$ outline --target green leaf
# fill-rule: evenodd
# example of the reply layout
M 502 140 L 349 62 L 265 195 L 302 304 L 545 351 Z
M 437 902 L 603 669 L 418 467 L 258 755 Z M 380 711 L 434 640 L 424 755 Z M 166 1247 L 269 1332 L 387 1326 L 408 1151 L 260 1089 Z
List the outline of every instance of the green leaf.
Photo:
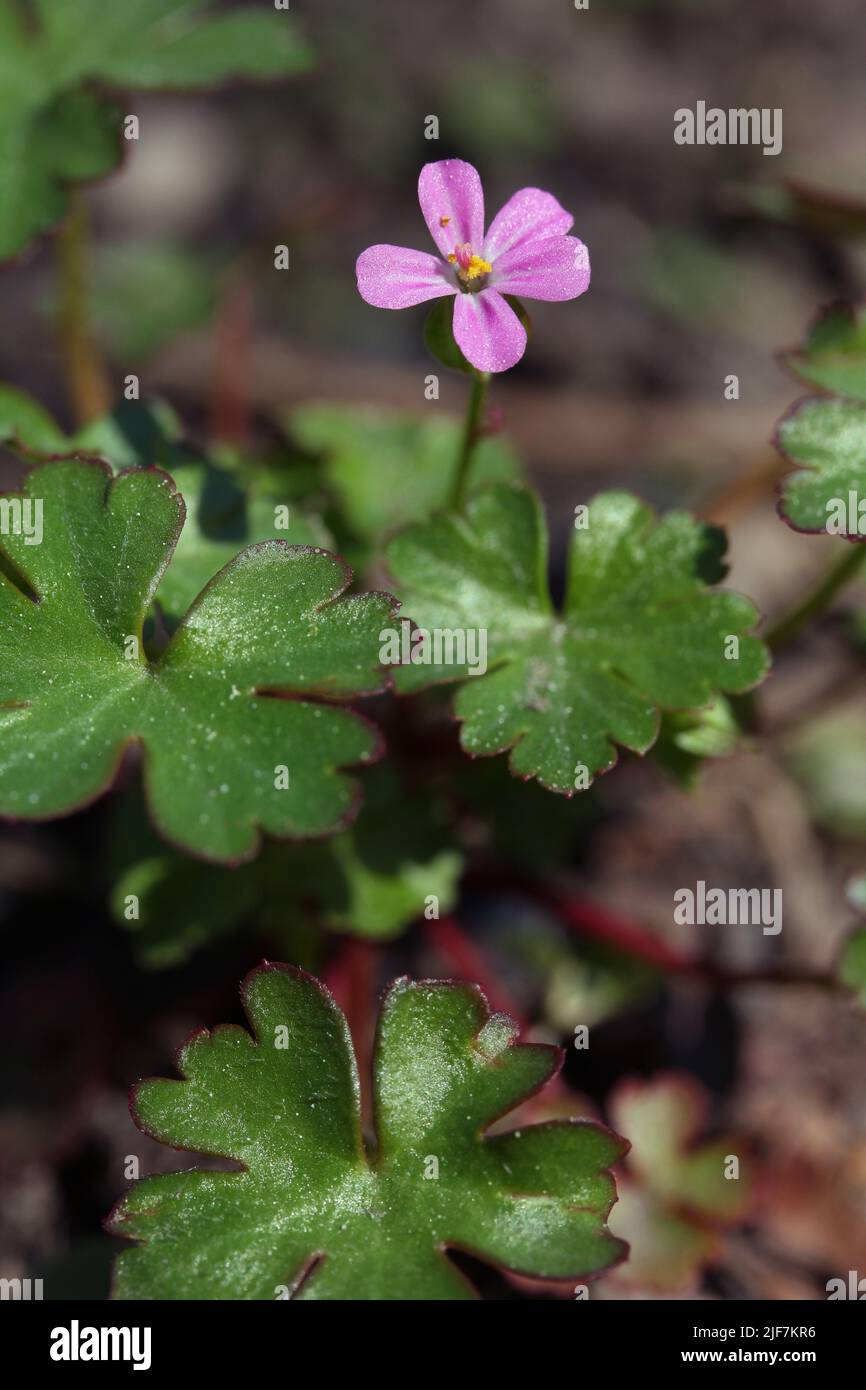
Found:
M 17 255 L 32 238 L 58 222 L 67 210 L 69 186 L 74 183 L 95 180 L 110 173 L 121 162 L 121 112 L 115 103 L 88 91 L 44 94 L 44 107 L 30 110 L 6 85 L 5 65 L 0 58 L 0 247 L 0 261 Z
M 624 1151 L 618 1138 L 591 1122 L 551 1123 L 485 1139 L 486 1127 L 543 1085 L 558 1068 L 557 1048 L 515 1045 L 515 1026 L 502 1015 L 490 1015 L 479 989 L 445 982 L 397 980 L 382 1002 L 373 1079 L 377 1151 L 368 1155 L 361 1135 L 358 1075 L 346 1021 L 322 985 L 292 967 L 265 964 L 246 978 L 242 998 L 255 1037 L 234 1026 L 194 1034 L 178 1055 L 182 1081 L 151 1080 L 136 1088 L 133 1113 L 140 1128 L 161 1142 L 242 1162 L 243 1172 L 190 1171 L 144 1179 L 122 1200 L 110 1219 L 111 1230 L 141 1243 L 118 1258 L 114 1293 L 122 1299 L 274 1299 L 284 1290 L 301 1299 L 437 1300 L 470 1298 L 474 1292 L 446 1255 L 448 1249 L 468 1249 L 478 1258 L 542 1278 L 573 1278 L 601 1271 L 621 1257 L 623 1247 L 608 1235 L 604 1221 L 616 1194 L 608 1168 Z
M 866 402 L 866 304 L 836 303 L 825 310 L 811 329 L 804 348 L 784 355 L 785 364 L 799 377 L 813 386 L 834 394 Z
M 194 88 L 233 78 L 273 78 L 306 69 L 311 59 L 289 16 L 271 10 L 246 8 L 223 13 L 209 0 L 129 0 L 107 7 L 103 0 L 39 0 L 25 8 L 14 0 L 0 0 L 0 259 L 15 255 L 36 235 L 65 215 L 68 185 L 106 175 L 121 158 L 121 109 L 90 86 L 149 88 Z
M 111 893 L 114 918 L 134 934 L 137 957 L 150 968 L 181 964 L 200 946 L 253 918 L 267 935 L 290 945 L 290 932 L 308 920 L 332 929 L 379 940 L 395 936 L 423 914 L 429 894 L 435 895 L 442 914 L 454 907 L 463 859 L 453 848 L 448 824 L 429 795 L 407 793 L 388 766 L 378 766 L 365 779 L 365 799 L 356 824 L 326 841 L 300 844 L 266 844 L 255 862 L 232 869 L 204 864 L 147 844 L 147 830 L 137 826 L 129 837 L 132 857 L 120 874 Z
M 866 506 L 860 516 L 860 503 L 866 501 L 866 405 L 853 400 L 811 398 L 800 403 L 779 423 L 777 444 L 784 457 L 799 467 L 782 482 L 779 509 L 783 518 L 797 531 L 843 534 L 849 539 L 862 540 L 866 534 Z M 850 494 L 854 494 L 852 511 Z
M 648 1080 L 623 1082 L 612 1095 L 608 1109 L 613 1124 L 627 1136 L 631 1145 L 622 1186 L 622 1198 L 611 1217 L 611 1229 L 630 1243 L 629 1261 L 616 1275 L 616 1283 L 647 1285 L 670 1292 L 688 1283 L 715 1252 L 720 1228 L 743 1219 L 750 1199 L 748 1157 L 730 1136 L 702 1141 L 708 1110 L 706 1094 L 689 1077 L 673 1074 Z M 739 1159 L 739 1177 L 725 1177 L 730 1155 Z
M 321 404 L 304 408 L 292 415 L 290 426 L 293 437 L 305 448 L 322 454 L 326 482 L 335 494 L 348 527 L 360 539 L 375 541 L 407 522 L 419 520 L 445 505 L 453 490 L 462 429 L 461 421 L 433 414 L 426 420 L 354 407 Z M 520 465 L 511 447 L 501 438 L 482 438 L 474 452 L 469 488 L 474 491 L 491 482 L 511 480 L 519 475 Z
M 92 422 L 70 436 L 32 397 L 12 386 L 0 384 L 0 441 L 29 459 L 33 455 L 45 457 L 74 453 L 96 455 L 117 469 L 158 464 L 164 467 L 177 458 L 182 426 L 165 402 L 122 402 L 112 414 Z
M 37 545 L 13 530 L 2 539 L 6 560 L 30 593 L 0 576 L 0 630 L 4 656 L 0 687 L 0 813 L 24 818 L 56 816 L 91 801 L 113 780 L 124 747 L 133 740 L 143 745 L 145 789 L 159 832 L 194 854 L 237 862 L 256 853 L 259 828 L 282 837 L 333 832 L 352 812 L 355 785 L 338 769 L 374 758 L 377 742 L 370 728 L 347 711 L 310 701 L 318 695 L 336 699 L 380 689 L 379 632 L 389 619 L 392 601 L 382 594 L 341 597 L 352 577 L 340 559 L 324 552 L 271 540 L 243 551 L 200 594 L 160 657 L 149 662 L 142 641 L 143 619 L 183 526 L 184 506 L 169 477 L 158 470 L 132 470 L 112 478 L 108 467 L 93 461 L 59 460 L 32 469 L 16 501 L 42 502 L 44 539 Z
M 693 711 L 674 711 L 663 716 L 659 737 L 652 754 L 679 784 L 689 791 L 695 787 L 704 762 L 708 759 L 728 757 L 747 748 L 749 743 L 738 723 L 731 702 L 721 695 L 704 709 Z
M 144 968 L 157 969 L 179 965 L 191 957 L 199 948 L 224 935 L 253 911 L 257 900 L 258 876 L 257 867 L 268 851 L 266 845 L 255 860 L 232 869 L 204 865 L 199 861 L 180 854 L 160 854 L 140 860 L 128 868 L 114 886 L 111 903 L 114 916 L 123 926 L 136 933 L 136 958 Z
M 111 415 L 90 423 L 73 436 L 67 436 L 32 399 L 13 388 L 0 386 L 0 438 L 28 455 L 85 454 L 103 459 L 117 469 L 158 466 L 168 472 L 183 495 L 187 519 L 155 595 L 169 626 L 174 628 L 202 588 L 247 545 L 275 539 L 296 545 L 331 548 L 334 540 L 321 520 L 289 502 L 289 476 L 265 470 L 245 457 L 234 468 L 226 461 L 198 455 L 182 441 L 182 425 L 165 402 L 122 402 Z
M 69 451 L 71 442 L 52 418 L 34 399 L 24 392 L 5 384 L 0 386 L 0 440 L 3 444 L 16 445 L 44 454 Z
M 759 617 L 751 604 L 733 592 L 706 592 L 706 585 L 722 577 L 723 534 L 677 512 L 657 522 L 649 508 L 625 493 L 599 495 L 588 507 L 586 529 L 574 530 L 564 611 L 556 614 L 546 585 L 547 537 L 539 502 L 526 488 L 498 486 L 471 501 L 464 517 L 445 514 L 401 532 L 386 548 L 387 562 L 409 614 L 422 629 L 466 633 L 486 633 L 488 672 L 469 677 L 469 666 L 413 664 L 394 671 L 398 688 L 408 692 L 436 681 L 465 680 L 455 702 L 464 750 L 475 756 L 511 751 L 511 771 L 568 796 L 616 762 L 616 743 L 639 753 L 651 747 L 659 731 L 659 710 L 708 705 L 718 691 L 739 692 L 760 682 L 769 664 L 763 644 L 749 633 Z M 728 638 L 738 637 L 738 655 L 725 659 Z
M 187 520 L 155 596 L 172 625 L 177 623 L 196 596 L 215 575 L 246 546 L 266 541 L 279 540 L 291 545 L 326 547 L 331 544 L 331 537 L 321 521 L 274 497 L 259 493 L 248 496 L 230 474 L 203 460 L 176 463 L 169 471 L 184 498 Z

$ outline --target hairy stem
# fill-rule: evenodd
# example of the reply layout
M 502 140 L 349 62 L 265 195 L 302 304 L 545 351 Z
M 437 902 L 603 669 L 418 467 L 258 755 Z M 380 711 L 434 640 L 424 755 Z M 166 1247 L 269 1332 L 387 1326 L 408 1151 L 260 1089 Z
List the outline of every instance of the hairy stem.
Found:
M 850 543 L 844 555 L 828 571 L 815 587 L 792 610 L 773 625 L 766 635 L 765 640 L 774 651 L 791 640 L 809 623 L 827 611 L 835 598 L 856 573 L 866 558 L 866 543 Z
M 76 423 L 80 426 L 109 412 L 111 403 L 111 391 L 106 370 L 89 334 L 87 294 L 87 221 L 85 199 L 79 190 L 71 190 L 69 211 L 59 234 L 58 247 L 59 264 L 58 331 L 67 388 Z
M 475 373 L 472 379 L 472 385 L 468 403 L 451 501 L 452 510 L 461 511 L 465 504 L 471 465 L 477 443 L 481 435 L 481 426 L 483 410 L 490 378 L 489 373 Z

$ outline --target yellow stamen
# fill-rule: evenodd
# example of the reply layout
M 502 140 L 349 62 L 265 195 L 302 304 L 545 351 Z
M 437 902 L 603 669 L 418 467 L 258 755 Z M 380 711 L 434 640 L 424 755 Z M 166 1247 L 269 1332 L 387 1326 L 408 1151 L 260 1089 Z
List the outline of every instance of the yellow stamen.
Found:
M 459 268 L 457 272 L 458 278 L 465 283 L 492 271 L 492 264 L 473 253 L 466 268 Z M 457 264 L 457 257 L 453 253 L 448 256 L 448 261 L 452 264 Z

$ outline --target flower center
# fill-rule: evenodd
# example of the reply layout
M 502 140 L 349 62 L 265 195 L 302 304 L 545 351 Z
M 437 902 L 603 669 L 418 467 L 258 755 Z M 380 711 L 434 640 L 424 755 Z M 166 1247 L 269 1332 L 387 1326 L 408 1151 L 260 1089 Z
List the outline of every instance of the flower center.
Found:
M 492 263 L 485 260 L 474 252 L 469 242 L 456 245 L 454 250 L 448 257 L 449 263 L 455 266 L 457 278 L 463 291 L 476 291 L 483 287 L 484 278 L 492 269 Z

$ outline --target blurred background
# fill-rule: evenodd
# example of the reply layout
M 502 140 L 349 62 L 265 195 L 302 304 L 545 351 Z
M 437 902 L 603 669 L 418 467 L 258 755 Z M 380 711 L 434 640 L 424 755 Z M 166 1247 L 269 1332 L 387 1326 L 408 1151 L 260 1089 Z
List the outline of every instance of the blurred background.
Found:
M 254 447 L 316 401 L 415 414 L 461 410 L 465 383 L 442 372 L 441 401 L 424 401 L 423 308 L 390 315 L 363 304 L 354 285 L 354 258 L 372 242 L 428 247 L 415 189 L 423 162 L 459 155 L 482 172 L 489 216 L 520 186 L 548 188 L 571 212 L 592 259 L 592 288 L 577 304 L 530 304 L 534 328 L 525 360 L 492 389 L 496 421 L 548 502 L 555 585 L 575 506 L 602 488 L 631 487 L 657 506 L 685 505 L 731 529 L 731 585 L 778 616 L 832 557 L 833 541 L 791 533 L 775 516 L 774 486 L 785 469 L 770 445 L 776 421 L 803 391 L 778 362 L 829 300 L 860 297 L 866 285 L 866 18 L 860 0 L 594 0 L 581 12 L 568 0 L 440 0 L 436 5 L 299 0 L 291 7 L 317 54 L 312 72 L 291 82 L 198 95 L 126 97 L 141 126 L 118 174 L 85 193 L 91 232 L 87 288 L 91 330 L 118 392 L 128 372 L 175 407 L 192 435 Z M 707 1108 L 701 1138 L 736 1132 L 730 1151 L 749 1155 L 749 1201 L 691 1219 L 630 1174 L 630 1234 L 646 1255 L 636 1272 L 598 1282 L 593 1297 L 824 1297 L 826 1279 L 866 1265 L 866 1022 L 853 1005 L 827 988 L 640 974 L 585 950 L 554 912 L 477 882 L 463 893 L 462 918 L 538 1035 L 568 1040 L 574 1019 L 593 1024 L 591 1049 L 570 1053 L 564 1087 L 549 1103 L 615 1118 L 623 1077 L 641 1076 L 660 1107 L 687 1103 L 663 1078 L 681 1073 Z M 138 1155 L 143 1173 L 178 1162 L 132 1129 L 124 1091 L 139 1075 L 170 1069 L 173 1050 L 193 1026 L 239 1017 L 235 982 L 261 955 L 261 943 L 241 936 L 215 942 L 189 964 L 146 973 L 107 910 L 114 797 L 66 821 L 0 831 L 0 923 L 3 935 L 0 1275 L 45 1277 L 47 1297 L 104 1297 L 113 1245 L 98 1224 L 125 1187 L 126 1156 Z M 861 594 L 855 588 L 830 620 L 787 651 L 760 696 L 761 747 L 710 764 L 692 791 L 654 761 L 629 759 L 586 798 L 564 804 L 522 788 L 517 800 L 487 767 L 502 815 L 495 821 L 466 794 L 454 831 L 467 855 L 482 845 L 545 865 L 593 904 L 680 948 L 670 909 L 675 888 L 696 882 L 783 888 L 786 928 L 777 941 L 744 928 L 707 929 L 700 946 L 722 970 L 827 972 L 854 917 L 845 884 L 866 866 L 866 721 Z M 0 380 L 28 390 L 71 427 L 57 338 L 57 242 L 48 236 L 2 274 Z M 782 108 L 784 151 L 674 144 L 674 110 L 696 104 Z M 397 972 L 448 974 L 429 942 L 411 932 L 372 960 L 350 945 L 341 970 L 366 970 L 376 985 Z M 488 1297 L 538 1297 L 540 1293 L 492 1274 L 479 1275 Z M 291 270 L 274 270 L 275 245 L 289 246 Z M 725 376 L 739 376 L 739 400 L 725 400 Z M 2 477 L 12 482 L 21 464 L 6 455 Z M 429 115 L 439 118 L 439 140 L 424 139 Z

